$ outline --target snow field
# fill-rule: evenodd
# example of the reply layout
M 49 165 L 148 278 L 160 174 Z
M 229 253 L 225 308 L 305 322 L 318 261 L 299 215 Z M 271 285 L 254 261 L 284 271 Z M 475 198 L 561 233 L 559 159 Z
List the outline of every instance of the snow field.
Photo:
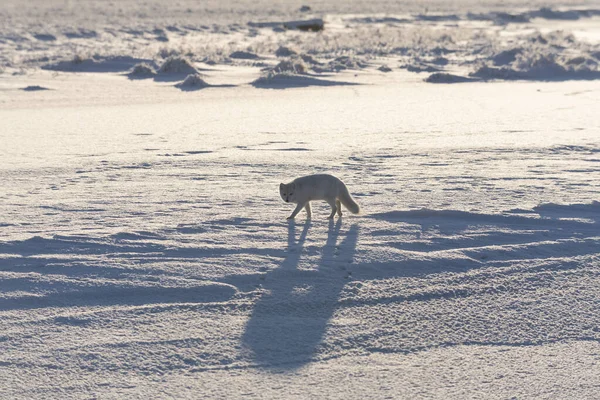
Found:
M 61 2 L 7 3 L 0 17 L 0 99 L 0 398 L 376 398 L 597 398 L 599 393 L 600 163 L 597 4 L 530 4 L 526 11 L 507 3 L 363 3 L 317 2 L 301 13 L 299 5 L 244 1 L 225 7 L 222 2 L 136 3 L 122 0 L 117 8 L 92 0 L 74 6 Z M 332 173 L 344 180 L 363 213 L 329 221 L 326 203 L 313 203 L 313 220 L 285 221 L 293 208 L 279 199 L 278 184 L 311 173 Z M 321 18 L 326 27 L 318 33 L 292 29 Z

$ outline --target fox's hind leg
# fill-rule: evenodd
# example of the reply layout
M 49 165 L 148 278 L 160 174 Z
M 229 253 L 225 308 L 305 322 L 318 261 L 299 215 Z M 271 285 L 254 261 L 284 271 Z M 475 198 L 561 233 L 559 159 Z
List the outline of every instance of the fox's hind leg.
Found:
M 342 216 L 342 212 L 341 203 L 339 199 L 336 199 L 336 203 L 337 213 L 340 218 Z
M 307 214 L 307 218 L 310 219 L 312 215 L 311 213 L 311 209 L 310 202 L 307 202 L 304 208 L 305 208 Z
M 333 219 L 337 210 L 336 201 L 332 199 L 333 200 L 327 200 L 328 203 L 332 208 L 331 214 L 329 215 L 328 219 Z

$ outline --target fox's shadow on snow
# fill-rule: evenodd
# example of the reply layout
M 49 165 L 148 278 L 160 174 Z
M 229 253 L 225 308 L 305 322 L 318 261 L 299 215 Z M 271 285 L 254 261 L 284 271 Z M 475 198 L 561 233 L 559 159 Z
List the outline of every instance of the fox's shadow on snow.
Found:
M 347 281 L 347 274 L 344 265 L 352 262 L 358 239 L 358 225 L 354 224 L 349 228 L 338 245 L 338 240 L 342 226 L 342 218 L 336 222 L 330 221 L 328 229 L 327 238 L 318 261 L 312 262 L 300 269 L 300 261 L 305 252 L 303 247 L 311 225 L 310 221 L 306 222 L 296 241 L 296 224 L 292 219 L 289 223 L 288 234 L 287 255 L 280 266 L 265 276 L 264 287 L 267 291 L 256 304 L 243 334 L 242 341 L 244 347 L 258 365 L 273 369 L 296 369 L 311 361 L 326 331 L 328 323 L 338 305 L 339 294 Z
M 265 289 L 256 302 L 240 339 L 244 356 L 258 365 L 275 371 L 290 370 L 304 366 L 326 352 L 322 347 L 331 319 L 338 308 L 351 305 L 380 304 L 473 296 L 478 294 L 469 288 L 402 293 L 383 298 L 355 299 L 350 295 L 339 299 L 349 276 L 348 268 L 358 251 L 359 225 L 345 226 L 341 218 L 325 227 L 311 224 L 298 225 L 292 220 L 287 227 L 287 246 L 276 245 L 267 249 L 269 256 L 281 258 L 281 264 L 270 272 L 246 275 L 234 274 L 218 280 L 204 277 L 200 271 L 198 284 L 190 287 L 166 286 L 159 283 L 162 275 L 178 276 L 179 272 L 156 267 L 155 263 L 191 262 L 206 257 L 243 257 L 267 254 L 265 248 L 172 246 L 168 232 L 122 232 L 103 238 L 84 235 L 41 237 L 0 243 L 0 254 L 13 255 L 3 259 L 0 268 L 0 293 L 23 292 L 20 296 L 0 298 L 0 311 L 60 307 L 228 302 L 247 286 L 254 297 L 255 282 L 261 282 Z M 532 210 L 503 215 L 447 210 L 399 210 L 366 215 L 361 220 L 361 234 L 370 238 L 360 249 L 362 255 L 378 248 L 400 250 L 399 255 L 380 260 L 375 257 L 351 268 L 353 281 L 406 277 L 417 277 L 444 272 L 465 272 L 473 269 L 490 268 L 543 259 L 555 260 L 542 268 L 564 271 L 582 267 L 578 257 L 598 254 L 597 238 L 600 234 L 600 202 L 588 204 L 541 205 Z M 264 228 L 268 226 L 246 218 L 233 218 L 197 225 L 182 225 L 172 231 L 178 234 L 193 234 L 212 229 L 226 229 L 230 226 Z M 453 252 L 439 257 L 440 250 Z M 322 229 L 320 236 L 311 234 Z

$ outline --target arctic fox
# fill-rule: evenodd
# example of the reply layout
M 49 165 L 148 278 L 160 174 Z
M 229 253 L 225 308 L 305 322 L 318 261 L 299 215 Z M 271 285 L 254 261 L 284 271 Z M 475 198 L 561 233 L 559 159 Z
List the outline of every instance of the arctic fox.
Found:
M 287 219 L 293 219 L 304 207 L 307 213 L 307 218 L 311 218 L 311 212 L 310 201 L 315 200 L 325 200 L 331 206 L 332 210 L 328 218 L 332 219 L 336 212 L 341 217 L 341 203 L 354 214 L 358 214 L 360 210 L 359 206 L 353 199 L 346 186 L 341 180 L 334 176 L 326 174 L 319 174 L 300 177 L 287 184 L 280 183 L 280 195 L 285 202 L 297 203 L 295 210 Z

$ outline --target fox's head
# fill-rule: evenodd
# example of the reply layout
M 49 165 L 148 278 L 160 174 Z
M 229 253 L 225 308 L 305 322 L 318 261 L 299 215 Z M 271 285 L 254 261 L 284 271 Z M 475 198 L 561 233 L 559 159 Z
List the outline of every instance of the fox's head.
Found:
M 295 191 L 296 187 L 295 183 L 285 184 L 281 183 L 280 186 L 280 195 L 282 199 L 286 202 L 295 202 Z

